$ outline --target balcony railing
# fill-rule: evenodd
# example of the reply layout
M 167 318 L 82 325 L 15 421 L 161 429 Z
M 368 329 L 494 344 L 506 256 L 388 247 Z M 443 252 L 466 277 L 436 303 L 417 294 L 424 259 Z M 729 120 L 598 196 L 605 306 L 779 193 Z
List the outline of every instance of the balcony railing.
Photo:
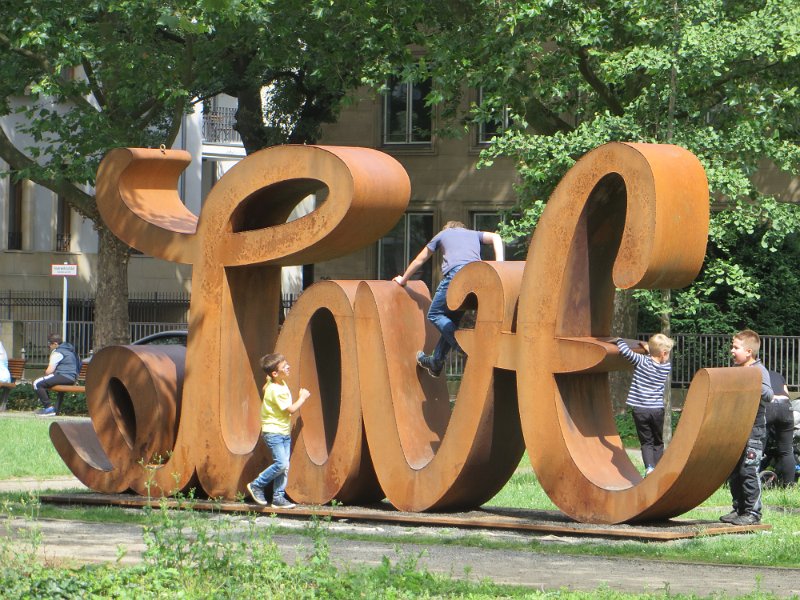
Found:
M 71 234 L 59 233 L 56 236 L 56 246 L 55 251 L 60 252 L 69 252 L 71 243 Z
M 237 131 L 234 129 L 236 108 L 232 108 L 218 107 L 205 112 L 203 116 L 203 140 L 207 143 L 232 144 L 241 144 L 241 139 Z
M 7 250 L 22 250 L 22 231 L 8 231 L 8 241 Z

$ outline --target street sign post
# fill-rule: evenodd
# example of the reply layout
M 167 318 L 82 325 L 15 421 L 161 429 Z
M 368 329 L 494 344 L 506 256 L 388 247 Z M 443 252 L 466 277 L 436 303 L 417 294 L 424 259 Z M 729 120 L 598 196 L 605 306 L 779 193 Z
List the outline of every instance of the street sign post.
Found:
M 63 264 L 51 264 L 51 276 L 63 276 L 63 290 L 62 313 L 62 341 L 66 341 L 67 323 L 68 282 L 68 277 L 73 276 L 77 276 L 77 265 L 65 263 Z

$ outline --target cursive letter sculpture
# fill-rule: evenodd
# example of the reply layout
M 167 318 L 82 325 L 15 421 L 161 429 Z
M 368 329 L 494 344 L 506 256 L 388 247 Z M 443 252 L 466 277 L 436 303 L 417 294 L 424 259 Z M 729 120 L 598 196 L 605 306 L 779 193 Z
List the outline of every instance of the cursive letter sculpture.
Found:
M 182 206 L 174 188 L 189 156 L 175 151 L 119 149 L 106 156 L 98 172 L 98 203 L 105 221 L 122 240 L 153 256 L 194 265 L 189 334 L 185 358 L 180 351 L 121 347 L 101 349 L 88 372 L 87 394 L 92 424 L 53 423 L 50 437 L 72 471 L 91 488 L 105 492 L 150 489 L 165 495 L 197 485 L 210 496 L 235 497 L 266 461 L 266 450 L 258 440 L 259 357 L 277 347 L 299 371 L 296 383 L 313 391 L 296 423 L 288 495 L 305 503 L 368 502 L 385 496 L 401 511 L 443 510 L 477 506 L 492 497 L 510 478 L 526 447 L 543 488 L 564 513 L 578 520 L 605 523 L 668 518 L 698 505 L 723 482 L 741 453 L 758 403 L 760 379 L 752 369 L 701 369 L 693 380 L 675 438 L 653 474 L 643 480 L 628 458 L 613 422 L 607 372 L 629 367 L 609 340 L 614 288 L 685 287 L 701 268 L 706 243 L 709 205 L 705 172 L 692 153 L 672 145 L 610 143 L 592 151 L 577 162 L 555 190 L 536 229 L 526 262 L 468 264 L 453 280 L 447 296 L 450 308 L 477 308 L 475 328 L 456 333 L 469 358 L 453 409 L 445 381 L 432 379 L 415 368 L 414 350 L 432 347 L 437 335 L 424 317 L 431 295 L 419 281 L 402 288 L 386 281 L 324 281 L 309 287 L 294 306 L 278 336 L 279 266 L 329 259 L 373 243 L 400 219 L 411 192 L 403 167 L 382 152 L 360 148 L 285 146 L 261 151 L 244 159 L 214 186 L 198 220 Z M 286 224 L 290 209 L 305 195 L 321 190 L 325 200 L 308 216 Z

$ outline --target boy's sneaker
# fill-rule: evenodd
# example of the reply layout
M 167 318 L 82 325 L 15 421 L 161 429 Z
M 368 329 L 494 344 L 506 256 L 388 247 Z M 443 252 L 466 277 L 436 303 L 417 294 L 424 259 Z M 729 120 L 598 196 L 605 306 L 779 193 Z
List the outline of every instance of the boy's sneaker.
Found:
M 35 414 L 38 416 L 46 417 L 51 416 L 55 416 L 56 412 L 55 407 L 51 406 L 37 410 Z
M 650 466 L 647 466 L 645 472 L 644 476 L 646 477 L 651 474 L 654 470 L 654 467 Z
M 272 503 L 272 507 L 276 508 L 289 509 L 294 508 L 296 505 L 283 496 L 273 497 Z
M 750 513 L 746 513 L 742 515 L 739 515 L 731 521 L 731 524 L 741 526 L 754 525 L 759 524 L 761 519 L 757 516 Z
M 433 377 L 439 377 L 443 368 L 443 363 L 434 360 L 433 356 L 428 356 L 422 351 L 418 351 L 416 358 L 418 366 L 424 368 Z
M 732 510 L 731 512 L 725 515 L 721 516 L 719 520 L 724 523 L 732 524 L 739 516 L 738 512 L 736 510 Z
M 246 485 L 247 490 L 255 502 L 260 505 L 265 506 L 268 504 L 267 500 L 264 494 L 263 489 L 257 487 L 251 482 Z

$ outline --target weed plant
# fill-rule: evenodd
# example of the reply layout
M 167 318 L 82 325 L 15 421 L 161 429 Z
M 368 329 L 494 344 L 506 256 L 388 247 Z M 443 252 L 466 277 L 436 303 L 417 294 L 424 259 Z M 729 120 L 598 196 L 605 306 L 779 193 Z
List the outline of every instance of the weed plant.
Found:
M 272 528 L 256 526 L 254 517 L 235 520 L 216 514 L 212 518 L 194 511 L 191 499 L 184 499 L 181 510 L 168 510 L 164 504 L 146 512 L 144 561 L 139 565 L 105 564 L 72 568 L 48 563 L 36 558 L 42 539 L 34 533 L 12 543 L 8 534 L 0 542 L 0 586 L 3 598 L 65 598 L 121 598 L 128 599 L 173 598 L 188 599 L 269 598 L 316 599 L 386 598 L 397 599 L 457 597 L 482 599 L 524 597 L 527 591 L 490 583 L 461 581 L 431 573 L 419 566 L 419 556 L 405 556 L 394 562 L 385 557 L 379 566 L 362 568 L 338 567 L 331 561 L 324 521 L 312 520 L 308 527 L 308 536 L 313 542 L 308 553 L 291 563 L 284 560 L 279 549 L 272 539 Z M 5 504 L 3 516 L 11 516 L 19 510 Z M 35 518 L 35 502 L 28 505 L 28 518 Z
M 38 515 L 87 520 L 143 522 L 147 549 L 142 564 L 132 567 L 113 564 L 72 569 L 35 560 L 40 541 L 34 528 L 26 545 L 10 544 L 8 530 L 0 543 L 0 597 L 7 598 L 174 598 L 230 598 L 256 594 L 268 598 L 374 598 L 447 597 L 483 598 L 496 597 L 541 597 L 545 595 L 481 583 L 461 582 L 431 574 L 419 566 L 418 557 L 386 558 L 378 568 L 348 569 L 336 568 L 329 554 L 327 542 L 330 535 L 323 520 L 312 522 L 308 530 L 314 548 L 291 564 L 284 561 L 271 537 L 278 528 L 255 527 L 253 518 L 237 519 L 196 511 L 192 497 L 182 498 L 182 510 L 168 510 L 165 505 L 142 511 L 106 507 L 87 509 L 41 506 L 28 494 L 3 495 L 2 517 L 37 519 Z M 773 529 L 748 534 L 698 537 L 693 539 L 653 543 L 592 540 L 556 545 L 536 536 L 520 542 L 497 542 L 476 534 L 460 540 L 413 537 L 417 544 L 451 543 L 488 547 L 505 547 L 535 551 L 748 565 L 800 567 L 800 487 L 765 490 L 763 500 L 766 507 L 764 519 Z M 1 469 L 31 460 L 23 449 L 20 456 L 13 453 L 27 440 L 52 452 L 54 463 L 65 469 L 46 435 L 49 419 L 21 418 L 0 419 L 0 433 L 5 441 Z M 513 478 L 489 504 L 553 511 L 555 507 L 543 492 L 525 454 Z M 730 509 L 730 493 L 724 485 L 699 507 L 681 517 L 713 522 Z M 591 594 L 548 592 L 547 597 L 647 598 L 601 590 Z M 43 459 L 37 457 L 39 474 L 43 475 Z M 747 598 L 770 598 L 759 593 Z

